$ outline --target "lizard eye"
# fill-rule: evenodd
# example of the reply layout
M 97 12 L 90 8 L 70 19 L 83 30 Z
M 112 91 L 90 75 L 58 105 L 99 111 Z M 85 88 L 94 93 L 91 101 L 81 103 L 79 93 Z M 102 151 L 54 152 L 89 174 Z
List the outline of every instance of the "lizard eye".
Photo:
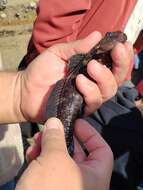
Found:
M 112 37 L 113 33 L 112 32 L 108 32 L 108 36 L 111 37 Z

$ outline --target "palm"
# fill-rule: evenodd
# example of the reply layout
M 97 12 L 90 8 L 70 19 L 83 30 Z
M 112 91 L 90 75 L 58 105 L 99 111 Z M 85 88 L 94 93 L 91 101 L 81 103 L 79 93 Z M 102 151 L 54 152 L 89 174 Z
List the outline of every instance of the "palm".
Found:
M 26 89 L 28 93 L 28 98 L 27 100 L 27 95 L 23 96 L 22 103 L 24 104 L 23 108 L 27 109 L 22 111 L 30 114 L 28 115 L 32 115 L 30 119 L 34 120 L 36 117 L 36 120 L 43 120 L 43 113 L 45 113 L 45 106 L 47 102 L 47 100 L 54 84 L 59 80 L 64 77 L 65 73 L 65 67 L 66 61 L 65 61 L 61 58 L 53 53 L 49 51 L 46 51 L 30 64 L 25 73 L 23 85 Z

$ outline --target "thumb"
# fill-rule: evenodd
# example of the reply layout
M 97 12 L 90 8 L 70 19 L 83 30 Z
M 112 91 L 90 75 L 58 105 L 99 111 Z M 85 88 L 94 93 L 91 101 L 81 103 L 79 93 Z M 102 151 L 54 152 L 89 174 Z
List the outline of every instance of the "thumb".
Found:
M 48 119 L 44 126 L 43 134 L 42 134 L 41 151 L 41 155 L 43 155 L 43 156 L 54 152 L 61 151 L 66 153 L 67 151 L 65 139 L 63 126 L 60 120 L 56 118 L 51 118 L 49 119 Z
M 75 55 L 75 54 L 86 53 L 92 49 L 90 48 L 92 48 L 100 41 L 102 36 L 100 32 L 96 31 L 93 32 L 83 39 L 78 40 L 66 43 L 61 43 L 54 45 L 49 48 L 48 47 L 48 51 L 50 51 L 54 53 L 58 56 L 63 58 L 64 60 L 68 60 L 71 56 Z

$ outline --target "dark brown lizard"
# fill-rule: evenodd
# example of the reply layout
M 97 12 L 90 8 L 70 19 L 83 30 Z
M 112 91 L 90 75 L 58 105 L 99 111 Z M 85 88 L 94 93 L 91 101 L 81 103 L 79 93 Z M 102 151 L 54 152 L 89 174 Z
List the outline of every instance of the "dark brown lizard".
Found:
M 76 76 L 80 73 L 82 73 L 88 76 L 86 70 L 87 65 L 90 60 L 94 59 L 105 65 L 110 68 L 112 67 L 112 60 L 110 54 L 111 51 L 117 43 L 118 42 L 124 43 L 127 39 L 126 35 L 119 31 L 115 31 L 117 32 L 108 32 L 102 40 L 86 54 L 78 54 L 71 57 L 69 61 L 68 68 L 68 72 L 67 76 L 63 79 L 57 82 L 54 89 L 53 90 L 49 99 L 48 98 L 48 103 L 46 111 L 46 118 L 55 117 L 59 118 L 62 122 L 64 126 L 65 134 L 66 141 L 69 154 L 72 155 L 74 150 L 73 143 L 73 135 L 74 123 L 77 118 L 80 117 L 83 112 L 84 105 L 84 101 L 82 96 L 77 89 L 75 84 L 75 80 Z

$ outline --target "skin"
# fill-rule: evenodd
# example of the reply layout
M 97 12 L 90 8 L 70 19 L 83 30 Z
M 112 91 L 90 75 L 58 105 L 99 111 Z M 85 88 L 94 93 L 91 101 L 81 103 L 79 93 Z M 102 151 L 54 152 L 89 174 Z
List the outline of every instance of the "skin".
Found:
M 113 164 L 113 155 L 108 145 L 98 133 L 86 122 L 82 120 L 77 120 L 75 127 L 75 150 L 73 160 L 68 154 L 65 141 L 63 127 L 60 121 L 55 118 L 51 118 L 45 123 L 45 127 L 43 133 L 39 133 L 34 136 L 35 142 L 27 151 L 27 159 L 30 163 L 17 185 L 16 190 L 30 190 L 31 188 L 35 190 L 42 190 L 47 189 L 52 190 L 56 189 L 67 190 L 108 190 L 109 188 Z M 87 71 L 88 73 L 96 83 L 88 79 L 83 75 L 79 75 L 76 79 L 76 84 L 79 90 L 83 95 L 86 103 L 85 112 L 87 115 L 96 109 L 105 101 L 112 97 L 116 93 L 117 87 L 123 83 L 128 73 L 133 54 L 132 47 L 130 43 L 119 44 L 112 50 L 112 56 L 114 63 L 112 73 L 109 69 L 95 61 L 90 62 L 87 67 Z M 100 34 L 95 32 L 90 35 L 85 39 L 81 41 L 77 41 L 69 44 L 62 44 L 52 47 L 49 52 L 61 58 L 63 65 L 65 65 L 69 57 L 77 53 L 87 53 L 101 38 Z M 85 154 L 80 144 L 84 144 L 89 153 L 88 157 Z M 61 78 L 65 75 L 65 66 L 61 70 L 63 74 Z M 55 82 L 51 76 L 51 85 Z M 86 45 L 91 42 L 90 46 Z
M 31 162 L 19 181 L 17 185 L 16 190 L 31 190 L 31 188 L 35 190 L 54 190 L 58 189 L 63 190 L 108 190 L 112 171 L 113 161 L 113 156 L 111 151 L 108 145 L 98 133 L 98 132 L 89 125 L 86 121 L 82 120 L 77 120 L 75 127 L 75 134 L 79 141 L 84 144 L 90 154 L 87 157 L 76 139 L 74 158 L 72 159 L 69 155 L 67 151 L 66 146 L 63 127 L 60 121 L 55 118 L 50 118 L 45 124 L 45 128 L 42 134 L 38 134 L 35 138 L 35 145 L 29 149 L 29 157 L 31 153 Z M 85 130 L 82 130 L 84 126 Z
M 34 60 L 24 71 L 14 72 L 0 72 L 0 91 L 5 93 L 1 93 L 0 102 L 0 122 L 3 123 L 21 122 L 26 120 L 31 121 L 36 121 L 41 122 L 45 120 L 44 114 L 48 98 L 55 83 L 66 75 L 66 68 L 69 58 L 73 55 L 77 53 L 87 53 L 94 45 L 98 43 L 101 38 L 101 34 L 95 31 L 88 36 L 84 39 L 68 43 L 64 43 L 55 45 L 49 48 Z M 109 69 L 95 61 L 92 60 L 87 67 L 87 72 L 95 82 L 91 81 L 83 75 L 78 75 L 76 79 L 76 83 L 77 87 L 84 97 L 86 103 L 85 112 L 86 116 L 91 113 L 97 109 L 101 104 L 109 99 L 114 96 L 117 90 L 117 87 L 121 85 L 125 80 L 130 67 L 133 55 L 133 51 L 132 46 L 128 41 L 124 44 L 117 44 L 113 50 L 111 54 L 114 62 L 112 72 Z
M 81 190 L 96 190 L 108 190 L 110 180 L 113 160 L 111 150 L 99 134 L 84 121 L 81 120 L 77 122 L 75 129 L 75 134 L 80 141 L 85 145 L 89 153 L 88 157 L 85 155 L 78 143 L 76 143 L 76 151 L 74 155 L 74 160 L 68 155 L 65 143 L 63 127 L 59 120 L 55 119 L 50 119 L 45 125 L 45 129 L 42 135 L 35 137 L 35 144 L 27 154 L 27 157 L 31 163 L 19 182 L 16 190 L 43 189 Z M 85 38 L 85 39 L 69 43 L 55 45 L 51 47 L 39 56 L 28 66 L 26 70 L 17 72 L 0 72 L 0 91 L 2 92 L 0 98 L 0 122 L 5 123 L 20 122 L 28 120 L 41 122 L 45 120 L 44 115 L 47 101 L 53 87 L 57 81 L 66 75 L 66 66 L 70 57 L 77 53 L 87 53 L 101 38 L 101 34 L 98 32 L 94 32 Z M 95 110 L 103 103 L 115 95 L 118 86 L 120 86 L 125 80 L 129 70 L 133 55 L 132 45 L 128 42 L 124 44 L 118 44 L 113 50 L 111 54 L 114 62 L 112 72 L 104 66 L 93 60 L 87 65 L 87 72 L 93 80 L 92 81 L 88 79 L 83 75 L 77 75 L 76 82 L 77 87 L 84 97 L 86 103 L 85 114 L 90 114 Z M 84 131 L 82 127 L 86 128 Z

